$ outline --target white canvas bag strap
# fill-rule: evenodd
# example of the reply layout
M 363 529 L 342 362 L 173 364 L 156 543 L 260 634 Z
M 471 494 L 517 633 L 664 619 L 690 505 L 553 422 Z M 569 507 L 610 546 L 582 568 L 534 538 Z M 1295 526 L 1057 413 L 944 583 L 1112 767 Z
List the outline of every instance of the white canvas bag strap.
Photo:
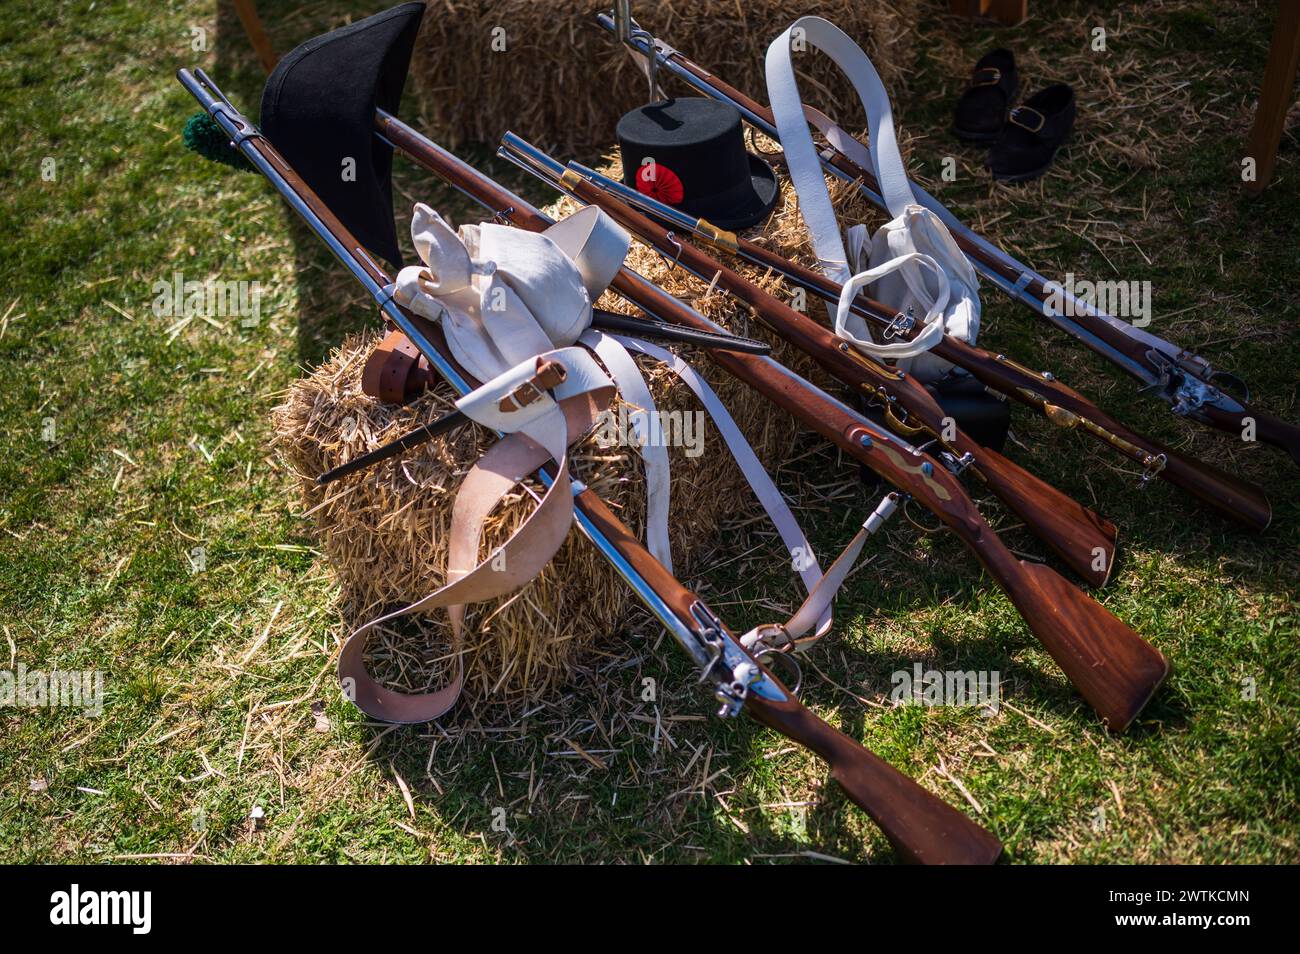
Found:
M 800 207 L 824 271 L 841 284 L 849 278 L 849 266 L 819 160 L 809 129 L 791 58 L 792 45 L 796 42 L 822 50 L 850 79 L 867 113 L 872 166 L 891 214 L 899 217 L 913 199 L 894 131 L 890 101 L 879 74 L 861 49 L 837 27 L 820 17 L 801 17 L 769 46 L 765 60 L 769 97 L 791 177 L 799 198 Z
M 812 548 L 785 500 L 724 405 L 710 386 L 695 370 L 680 357 L 658 346 L 640 340 L 621 336 L 617 339 L 630 350 L 648 355 L 664 363 L 692 390 L 710 416 L 729 451 L 778 533 L 792 558 L 792 566 L 796 568 L 806 590 L 814 593 L 824 578 Z M 832 624 L 831 606 L 828 601 L 810 615 L 809 626 L 815 626 L 818 636 L 828 632 Z
M 623 401 L 636 409 L 629 418 L 639 443 L 638 450 L 641 454 L 646 487 L 646 547 L 669 572 L 673 571 L 668 523 L 671 491 L 670 465 L 667 446 L 654 439 L 658 418 L 658 408 L 640 370 L 622 342 L 611 335 L 588 328 L 578 340 L 594 351 L 609 372 Z
M 932 257 L 916 252 L 911 252 L 886 261 L 875 267 L 854 275 L 843 285 L 835 314 L 835 332 L 859 349 L 883 359 L 899 359 L 916 356 L 927 351 L 941 340 L 945 332 L 943 317 L 950 297 L 950 288 L 947 276 Z M 847 324 L 852 316 L 851 306 L 860 291 L 878 279 L 895 271 L 900 271 L 913 297 L 926 308 L 922 331 L 913 339 L 878 343 L 873 340 L 856 336 Z M 928 268 L 936 274 L 938 293 L 933 295 L 915 272 L 918 267 Z
M 828 615 L 835 595 L 843 584 L 860 556 L 868 537 L 877 531 L 898 507 L 901 496 L 894 492 L 886 495 L 864 522 L 858 532 L 809 594 L 806 600 L 787 622 L 779 626 L 761 626 L 742 637 L 742 643 L 750 648 L 763 642 L 774 648 L 802 649 L 823 636 L 825 632 L 821 625 L 814 626 L 822 617 Z M 784 645 L 773 643 L 770 635 L 774 628 Z

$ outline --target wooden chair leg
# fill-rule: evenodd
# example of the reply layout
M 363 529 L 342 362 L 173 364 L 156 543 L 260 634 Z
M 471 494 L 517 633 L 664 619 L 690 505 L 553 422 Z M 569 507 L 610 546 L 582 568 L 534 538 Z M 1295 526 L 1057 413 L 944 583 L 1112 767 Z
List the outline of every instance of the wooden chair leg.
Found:
M 1028 0 L 988 0 L 987 7 L 987 15 L 996 20 L 1007 25 L 1014 25 L 1019 23 L 1027 17 Z
M 1300 0 L 1281 0 L 1275 24 L 1257 110 L 1247 145 L 1246 155 L 1255 160 L 1255 180 L 1244 185 L 1247 192 L 1257 194 L 1263 191 L 1273 176 L 1287 112 L 1294 101 L 1294 85 L 1300 58 Z
M 235 11 L 246 34 L 262 66 L 268 73 L 272 71 L 278 59 L 256 11 L 254 0 L 234 0 Z
M 1007 25 L 1016 25 L 1027 17 L 1028 0 L 949 0 L 950 12 L 956 15 L 972 17 L 987 16 Z

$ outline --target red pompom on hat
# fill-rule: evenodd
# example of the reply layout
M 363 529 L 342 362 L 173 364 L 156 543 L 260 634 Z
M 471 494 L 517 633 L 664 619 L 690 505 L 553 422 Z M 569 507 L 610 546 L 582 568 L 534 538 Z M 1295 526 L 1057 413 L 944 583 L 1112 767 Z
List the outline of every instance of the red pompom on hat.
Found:
M 666 166 L 652 161 L 642 164 L 636 175 L 636 187 L 638 191 L 666 204 L 675 205 L 681 202 L 684 196 L 684 188 L 681 180 L 676 173 Z

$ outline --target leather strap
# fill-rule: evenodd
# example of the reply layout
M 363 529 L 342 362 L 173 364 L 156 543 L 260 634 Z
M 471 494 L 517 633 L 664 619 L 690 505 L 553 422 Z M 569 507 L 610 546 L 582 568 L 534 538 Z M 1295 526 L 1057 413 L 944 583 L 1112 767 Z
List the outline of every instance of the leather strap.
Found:
M 429 385 L 431 372 L 427 361 L 400 330 L 391 330 L 368 357 L 362 371 L 362 389 L 364 393 L 387 403 L 404 404 L 423 392 Z
M 571 348 L 545 354 L 493 380 L 456 402 L 459 409 L 482 424 L 515 431 L 491 447 L 466 475 L 453 506 L 445 585 L 424 598 L 361 626 L 346 640 L 338 661 L 338 676 L 346 694 L 365 713 L 382 721 L 406 724 L 426 722 L 443 716 L 455 703 L 463 688 L 464 605 L 507 595 L 534 580 L 564 542 L 573 519 L 573 490 L 568 469 L 568 445 L 583 436 L 613 399 L 614 387 L 584 350 Z M 451 624 L 455 675 L 442 687 L 425 693 L 405 693 L 384 687 L 368 673 L 364 658 L 371 629 L 407 614 L 446 607 Z M 556 477 L 534 511 L 500 548 L 479 562 L 483 522 L 520 481 L 551 459 L 558 461 Z M 548 395 L 519 408 L 501 399 L 545 372 L 548 362 L 558 362 L 566 368 L 565 380 L 555 386 L 556 401 Z
M 567 370 L 560 362 L 539 360 L 536 367 L 536 374 L 499 400 L 498 409 L 504 412 L 521 410 L 529 405 L 543 398 L 545 392 L 557 387 L 567 380 Z

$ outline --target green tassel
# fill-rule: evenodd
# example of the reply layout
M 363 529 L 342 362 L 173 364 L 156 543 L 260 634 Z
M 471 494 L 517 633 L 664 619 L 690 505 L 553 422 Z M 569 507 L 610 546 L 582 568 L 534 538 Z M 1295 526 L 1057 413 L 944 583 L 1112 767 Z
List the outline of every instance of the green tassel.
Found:
M 225 164 L 240 171 L 252 172 L 256 170 L 241 153 L 230 145 L 229 138 L 211 116 L 206 112 L 199 112 L 189 118 L 184 126 L 183 139 L 186 147 L 207 159 Z

